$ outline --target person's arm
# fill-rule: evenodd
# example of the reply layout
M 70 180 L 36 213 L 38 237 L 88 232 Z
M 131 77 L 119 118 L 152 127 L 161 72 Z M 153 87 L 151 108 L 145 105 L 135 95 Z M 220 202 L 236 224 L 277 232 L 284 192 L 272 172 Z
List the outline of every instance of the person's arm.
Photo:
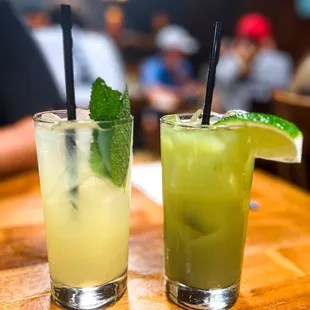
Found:
M 249 40 L 239 40 L 235 42 L 235 43 L 230 53 L 220 58 L 217 69 L 217 80 L 222 87 L 226 87 L 230 88 L 239 80 L 243 78 L 247 78 L 251 72 L 253 61 L 258 51 L 258 45 L 248 41 Z
M 146 97 L 148 102 L 153 109 L 166 112 L 169 111 L 174 111 L 180 103 L 181 99 L 179 87 L 168 86 L 163 83 L 161 77 L 161 70 L 158 63 L 151 60 L 143 63 L 140 69 L 140 75 L 141 81 L 143 88 L 144 94 Z
M 243 67 L 241 58 L 236 54 L 232 53 L 228 55 L 221 58 L 220 59 L 217 68 L 216 77 L 217 83 L 226 87 L 230 87 L 231 86 L 239 80 L 242 75 L 243 71 Z
M 0 175 L 8 175 L 22 171 L 34 168 L 37 166 L 36 153 L 35 148 L 34 127 L 32 118 L 28 117 L 19 121 L 12 125 L 7 126 L 0 128 L 0 139 L 2 147 L 0 153 Z

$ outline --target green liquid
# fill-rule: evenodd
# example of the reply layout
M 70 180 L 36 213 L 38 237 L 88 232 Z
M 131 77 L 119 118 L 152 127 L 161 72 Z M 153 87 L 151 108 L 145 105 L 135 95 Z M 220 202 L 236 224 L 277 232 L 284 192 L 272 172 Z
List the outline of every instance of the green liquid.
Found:
M 199 129 L 177 128 L 163 123 L 161 129 L 164 203 L 165 264 L 166 276 L 171 280 L 176 281 L 191 287 L 202 289 L 214 289 L 228 287 L 240 280 L 243 257 L 253 171 L 254 167 L 254 160 L 251 155 L 251 149 L 245 129 Z

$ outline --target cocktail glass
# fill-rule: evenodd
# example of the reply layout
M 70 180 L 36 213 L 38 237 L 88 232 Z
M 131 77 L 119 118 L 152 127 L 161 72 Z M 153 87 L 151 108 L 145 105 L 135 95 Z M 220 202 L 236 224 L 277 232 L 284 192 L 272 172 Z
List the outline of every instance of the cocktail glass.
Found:
M 129 164 L 123 185 L 115 185 L 109 176 L 111 138 L 115 129 L 120 126 L 126 126 L 132 129 L 133 119 L 114 122 L 72 121 L 63 121 L 67 116 L 66 111 L 53 111 L 53 115 L 59 118 L 50 117 L 50 113 L 40 113 L 34 116 L 36 139 L 47 244 L 51 281 L 52 298 L 56 304 L 68 309 L 97 309 L 114 304 L 126 291 L 127 281 L 127 272 L 129 229 L 129 217 L 131 184 L 130 177 L 131 154 L 124 160 Z M 94 170 L 92 165 L 102 165 L 102 173 L 98 174 L 98 169 Z
M 246 128 L 230 128 L 223 126 L 215 127 L 197 125 L 189 123 L 192 115 L 180 115 L 181 123 L 176 116 L 166 116 L 161 119 L 161 143 L 163 178 L 164 218 L 165 268 L 166 292 L 169 299 L 173 302 L 186 309 L 227 309 L 234 305 L 238 297 L 246 234 L 247 222 L 254 165 L 254 159 L 251 155 L 251 147 Z

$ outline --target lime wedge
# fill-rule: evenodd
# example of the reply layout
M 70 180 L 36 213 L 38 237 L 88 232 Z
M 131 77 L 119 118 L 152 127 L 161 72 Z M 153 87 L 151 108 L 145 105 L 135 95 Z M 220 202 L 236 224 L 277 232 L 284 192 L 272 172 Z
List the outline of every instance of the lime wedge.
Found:
M 250 140 L 253 146 L 253 155 L 257 158 L 271 160 L 288 163 L 300 163 L 302 156 L 303 134 L 295 125 L 285 120 L 273 115 L 254 113 L 241 113 L 225 117 L 214 124 L 215 126 L 224 125 L 230 127 L 237 127 L 241 126 L 246 128 Z

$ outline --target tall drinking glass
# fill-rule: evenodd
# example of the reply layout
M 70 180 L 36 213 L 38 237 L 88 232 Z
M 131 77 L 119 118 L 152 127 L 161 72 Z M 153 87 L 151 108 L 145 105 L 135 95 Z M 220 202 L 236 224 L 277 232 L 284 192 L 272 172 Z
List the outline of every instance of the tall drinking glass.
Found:
M 167 116 L 161 119 L 161 137 L 163 180 L 164 214 L 165 272 L 167 297 L 173 302 L 186 309 L 227 309 L 234 305 L 238 297 L 245 242 L 251 188 L 254 165 L 254 159 L 251 155 L 251 148 L 247 133 L 246 128 L 227 128 L 223 126 L 216 128 L 208 126 L 194 125 L 189 122 L 191 115 L 180 116 L 181 122 L 176 120 L 177 116 Z
M 54 111 L 52 117 L 50 113 L 41 113 L 34 116 L 42 199 L 43 203 L 52 292 L 52 298 L 55 303 L 67 309 L 97 309 L 114 304 L 126 291 L 127 279 L 128 245 L 129 236 L 130 180 L 131 150 L 128 149 L 128 158 L 122 158 L 126 170 L 123 184 L 115 184 L 110 175 L 112 167 L 111 141 L 115 130 L 125 127 L 132 133 L 133 119 L 113 122 L 73 121 L 63 121 L 67 116 L 66 111 Z M 131 148 L 132 142 L 132 135 L 129 142 Z

